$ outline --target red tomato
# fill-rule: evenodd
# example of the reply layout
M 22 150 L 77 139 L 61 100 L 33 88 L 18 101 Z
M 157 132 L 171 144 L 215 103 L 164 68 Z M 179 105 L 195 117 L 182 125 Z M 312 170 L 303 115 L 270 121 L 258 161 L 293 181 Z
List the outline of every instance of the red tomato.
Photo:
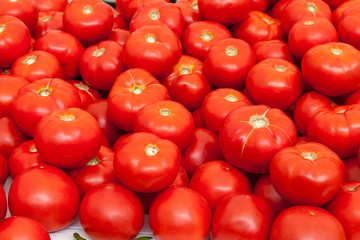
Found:
M 110 34 L 113 27 L 114 20 L 113 13 L 111 7 L 107 4 L 100 0 L 74 0 L 69 3 L 64 12 L 63 22 L 65 30 L 70 33 L 74 35 L 83 45 L 88 46 L 95 44 L 100 41 L 105 40 Z
M 231 34 L 229 30 L 224 26 L 216 22 L 206 21 L 199 21 L 191 24 L 186 27 L 182 37 L 182 41 L 183 53 L 197 58 L 203 60 L 206 53 L 212 44 L 222 39 L 231 38 Z
M 2 186 L 0 186 L 0 221 L 4 221 L 3 220 L 5 219 L 7 212 L 7 203 L 6 194 Z M 2 233 L 1 228 L 1 222 L 0 223 L 0 238 L 1 236 L 1 231 Z
M 139 110 L 135 115 L 133 121 L 133 128 L 134 132 L 150 132 L 155 134 L 161 138 L 167 139 L 173 142 L 182 150 L 191 143 L 194 137 L 194 133 L 195 129 L 194 122 L 191 113 L 182 105 L 174 101 L 164 100 L 166 101 L 159 101 L 148 105 Z
M 344 182 L 360 182 L 360 167 L 358 163 L 357 157 L 351 157 L 353 158 L 348 158 L 343 160 L 344 166 L 345 167 L 344 174 Z
M 54 0 L 50 1 L 46 0 L 35 0 L 36 6 L 39 12 L 56 11 L 58 11 L 63 12 L 68 4 L 68 0 Z
M 356 91 L 351 94 L 346 98 L 345 105 L 360 104 L 360 89 Z
M 10 67 L 15 60 L 20 56 L 26 53 L 30 50 L 31 44 L 31 36 L 29 31 L 25 25 L 18 19 L 12 16 L 6 15 L 0 17 L 0 55 L 2 56 L 0 59 L 0 68 Z M 0 3 L 0 9 L 4 6 Z M 5 0 L 2 0 L 2 2 L 5 2 Z
M 360 4 L 349 9 L 344 12 L 344 15 L 338 24 L 337 29 L 338 29 L 339 37 L 341 41 L 342 42 L 350 44 L 359 50 L 360 49 L 360 45 L 358 42 L 358 40 L 360 36 L 359 32 L 360 28 L 359 29 L 360 17 L 359 18 L 360 10 Z
M 67 82 L 73 85 L 76 89 L 80 96 L 82 109 L 83 108 L 85 108 L 90 104 L 98 100 L 102 99 L 102 96 L 100 91 L 93 88 L 92 88 L 88 85 L 82 81 L 74 80 L 69 80 Z
M 158 240 L 165 240 L 169 239 L 176 240 L 205 239 L 208 235 L 211 223 L 211 211 L 209 206 L 205 199 L 197 192 L 191 189 L 183 187 L 171 187 L 160 194 L 154 201 L 151 206 L 149 213 L 149 223 L 151 230 Z
M 133 130 L 133 120 L 135 113 L 145 106 L 152 103 L 162 100 L 166 100 L 170 99 L 166 87 L 159 83 L 148 71 L 138 68 L 131 69 L 124 72 L 118 76 L 107 98 L 108 104 L 108 112 L 110 120 L 118 127 L 123 130 L 129 132 Z
M 252 10 L 255 11 L 266 12 L 268 8 L 268 0 L 252 0 Z M 278 1 L 276 0 L 271 0 L 274 1 Z
M 80 202 L 80 196 L 77 187 L 71 178 L 63 171 L 55 167 L 43 164 L 45 165 L 40 165 L 34 166 L 25 171 L 14 179 L 10 187 L 8 199 L 10 213 L 13 215 L 28 217 L 38 221 L 45 227 L 48 232 L 58 231 L 67 227 L 74 221 L 77 215 Z
M 297 136 L 295 125 L 290 118 L 285 115 L 281 110 L 274 108 L 270 108 L 264 105 L 259 105 L 255 106 L 245 106 L 237 108 L 227 115 L 225 119 L 219 135 L 220 146 L 224 155 L 226 160 L 233 165 L 245 171 L 252 173 L 265 173 L 269 171 L 270 162 L 274 155 L 280 150 L 286 147 L 291 146 L 295 143 Z
M 189 179 L 187 174 L 184 168 L 180 165 L 179 171 L 177 176 L 174 181 L 170 186 L 176 186 L 183 187 L 187 187 L 189 183 Z
M 202 118 L 201 113 L 201 107 L 200 107 L 196 109 L 192 112 L 193 120 L 194 118 L 195 127 L 198 128 L 205 128 Z
M 8 175 L 8 163 L 7 161 L 1 153 L 0 154 L 0 185 L 4 185 L 7 179 Z M 0 222 L 1 220 L 1 213 L 0 215 Z
M 47 240 L 51 240 L 50 236 L 46 229 L 39 222 L 26 217 L 17 216 L 13 216 L 6 219 L 0 223 L 0 238 L 8 240 L 25 239 Z
M 301 136 L 303 137 L 298 137 L 295 143 L 295 145 L 298 145 L 310 142 L 312 141 L 307 137 L 305 136 Z
M 162 80 L 162 84 L 164 84 L 168 90 L 171 99 L 180 103 L 186 107 L 190 112 L 197 108 L 200 107 L 204 99 L 208 93 L 212 90 L 212 86 L 205 76 L 204 71 L 204 64 L 199 60 L 193 57 L 185 55 L 182 55 L 178 63 L 173 67 L 172 71 L 166 78 Z
M 214 133 L 207 129 L 203 128 L 196 128 L 194 132 L 194 138 L 190 145 L 185 148 L 182 152 L 181 161 L 183 166 L 186 171 L 190 179 L 197 168 L 204 164 L 204 163 L 216 160 L 222 160 L 223 156 L 219 144 L 218 137 Z
M 144 212 L 141 203 L 134 193 L 133 193 L 119 184 L 111 183 L 107 183 L 94 188 L 86 194 L 81 203 L 79 213 L 80 223 L 87 234 L 93 239 L 122 240 L 133 240 L 141 230 L 144 223 Z
M 253 48 L 256 58 L 256 62 L 259 62 L 268 58 L 278 58 L 286 60 L 290 62 L 295 63 L 295 59 L 290 50 L 288 44 L 280 40 L 271 40 L 269 41 L 264 41 L 258 42 L 251 47 Z
M 242 39 L 246 41 L 251 45 L 261 41 L 272 40 L 280 40 L 285 41 L 287 37 L 280 26 L 280 20 L 275 18 L 270 17 L 268 14 L 258 11 L 251 11 L 244 20 L 239 23 L 233 25 L 232 30 L 232 35 L 233 37 Z
M 162 1 L 164 0 L 116 0 L 116 8 L 125 19 L 129 22 L 130 22 L 136 12 L 143 4 L 155 1 Z M 165 2 L 169 2 L 168 0 L 163 1 Z
M 252 0 L 231 0 L 227 1 L 215 0 L 198 0 L 198 6 L 201 19 L 217 22 L 224 25 L 230 25 L 242 21 L 252 9 Z
M 324 2 L 325 2 L 330 6 L 332 10 L 334 10 L 343 3 L 349 1 L 347 0 L 324 0 Z
M 282 15 L 285 8 L 290 1 L 291 3 L 291 0 L 278 0 L 274 5 L 272 9 L 271 10 L 271 16 L 274 18 L 281 20 Z
M 350 9 L 354 7 L 357 8 L 358 8 L 360 4 L 360 0 L 350 0 L 352 1 L 347 1 L 343 3 L 334 10 L 332 16 L 332 20 L 336 28 L 337 27 L 338 27 L 340 21 L 347 15 L 346 13 L 348 10 L 353 11 Z
M 99 150 L 101 145 L 101 139 L 102 133 L 99 125 L 96 119 L 89 113 L 78 108 L 69 108 L 65 109 L 56 110 L 42 118 L 37 125 L 34 135 L 35 144 L 38 151 L 44 162 L 63 168 L 75 168 L 83 166 L 94 157 Z
M 128 30 L 120 29 L 116 28 L 118 29 L 113 29 L 107 40 L 110 40 L 115 41 L 121 45 L 123 46 L 125 42 L 130 35 L 130 32 Z
M 180 41 L 176 35 L 169 29 L 167 27 L 158 25 L 154 26 L 149 25 L 143 27 L 132 33 L 125 42 L 123 52 L 123 60 L 127 68 L 143 68 L 148 71 L 157 78 L 165 77 L 167 75 L 171 72 L 173 66 L 177 63 L 181 56 L 181 49 L 182 49 Z
M 179 7 L 182 13 L 182 14 L 184 21 L 184 27 L 186 27 L 192 23 L 195 22 L 199 21 L 200 16 L 199 18 L 198 0 L 180 0 L 176 1 L 175 5 Z
M 213 132 L 218 135 L 221 127 L 222 127 L 224 119 L 231 111 L 241 106 L 251 105 L 248 99 L 245 95 L 238 91 L 234 89 L 228 88 L 219 88 L 209 93 L 204 100 L 201 107 L 201 114 L 203 122 L 205 127 Z
M 274 219 L 274 214 L 269 204 L 263 199 L 255 195 L 248 193 L 235 193 L 221 200 L 214 213 L 212 224 L 212 235 L 214 240 L 240 239 L 263 240 L 267 240 L 269 236 L 271 225 Z
M 44 35 L 48 32 L 54 30 L 59 30 L 63 31 L 64 30 L 63 21 L 63 12 L 52 11 L 50 12 L 39 12 L 39 16 L 37 25 L 35 30 L 32 35 L 33 38 L 38 39 Z
M 244 88 L 246 75 L 255 63 L 256 59 L 254 52 L 248 43 L 240 39 L 230 38 L 218 41 L 212 45 L 206 53 L 204 59 L 205 72 L 208 80 L 217 88 L 229 88 L 240 89 Z
M 287 209 L 282 212 L 275 220 L 272 226 L 270 236 L 270 240 L 283 240 L 294 239 L 298 240 L 303 239 L 316 239 L 339 240 L 346 240 L 344 230 L 342 226 L 338 220 L 332 215 L 328 212 L 318 207 L 312 206 L 295 206 Z
M 118 29 L 124 29 L 124 30 L 129 28 L 129 24 L 123 17 L 116 9 L 112 8 L 113 15 L 114 19 L 113 30 Z

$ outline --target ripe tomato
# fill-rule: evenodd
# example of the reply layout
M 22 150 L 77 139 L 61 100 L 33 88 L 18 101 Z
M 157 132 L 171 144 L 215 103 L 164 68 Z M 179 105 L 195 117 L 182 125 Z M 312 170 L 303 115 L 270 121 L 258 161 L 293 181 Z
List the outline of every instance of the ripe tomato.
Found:
M 205 71 L 207 78 L 215 87 L 220 88 L 226 88 L 243 89 L 245 84 L 245 79 L 247 74 L 256 61 L 255 55 L 252 49 L 248 43 L 243 40 L 239 39 L 231 38 L 219 40 L 211 46 L 205 55 L 204 59 L 204 63 Z
M 269 41 L 264 41 L 258 42 L 251 47 L 253 48 L 256 58 L 256 62 L 259 62 L 268 58 L 278 58 L 286 60 L 290 62 L 295 63 L 295 59 L 290 50 L 288 44 L 280 40 L 271 40 Z
M 0 187 L 0 221 L 3 221 L 5 219 L 7 212 L 7 205 L 6 194 L 1 184 Z M 1 222 L 0 224 L 0 237 L 1 235 Z
M 295 143 L 297 136 L 296 128 L 292 121 L 285 113 L 278 109 L 274 108 L 270 108 L 264 105 L 258 105 L 256 106 L 243 106 L 236 109 L 229 113 L 225 119 L 219 135 L 220 146 L 224 155 L 226 160 L 233 165 L 245 171 L 252 173 L 268 173 L 271 160 L 276 153 L 283 148 L 291 146 Z
M 151 230 L 158 240 L 165 240 L 169 239 L 176 240 L 201 239 L 206 239 L 210 230 L 211 220 L 211 211 L 209 206 L 205 199 L 198 193 L 190 188 L 180 187 L 171 187 L 163 192 L 155 199 L 150 208 L 149 215 L 149 223 Z
M 360 167 L 358 163 L 357 157 L 351 157 L 353 158 L 348 158 L 343 160 L 344 166 L 344 182 L 360 182 Z
M 130 22 L 136 12 L 143 4 L 155 1 L 158 1 L 158 0 L 116 0 L 116 8 L 125 19 L 129 22 Z M 165 0 L 165 2 L 170 2 L 167 0 Z M 164 0 L 160 0 L 159 1 L 163 1 Z
M 212 235 L 214 240 L 241 239 L 267 240 L 269 236 L 271 225 L 274 219 L 274 214 L 269 204 L 263 199 L 255 195 L 248 193 L 234 193 L 220 201 L 213 215 L 212 228 Z
M 345 105 L 360 104 L 360 89 L 356 91 L 351 94 L 346 98 Z
M 278 0 L 274 5 L 272 9 L 271 10 L 271 16 L 274 18 L 281 20 L 282 15 L 285 8 L 290 1 L 291 3 L 291 0 Z
M 35 30 L 32 34 L 32 38 L 38 39 L 44 35 L 48 32 L 54 30 L 58 30 L 62 31 L 64 30 L 63 21 L 63 12 L 52 11 L 50 12 L 39 12 L 39 16 L 37 25 Z
M 302 205 L 288 208 L 278 215 L 273 224 L 271 230 L 270 236 L 270 240 L 302 239 L 316 239 L 339 240 L 346 240 L 344 230 L 340 222 L 332 215 L 327 211 L 315 206 L 300 206 Z
M 73 85 L 76 89 L 80 96 L 82 109 L 83 108 L 85 108 L 90 104 L 98 100 L 102 99 L 102 95 L 100 91 L 93 88 L 92 88 L 88 85 L 82 81 L 74 80 L 68 80 L 67 82 Z
M 176 1 L 175 5 L 179 7 L 181 11 L 184 21 L 184 27 L 186 27 L 192 23 L 195 22 L 199 21 L 200 17 L 199 18 L 198 0 L 180 0 Z
M 79 213 L 80 223 L 87 234 L 93 239 L 124 240 L 133 240 L 142 228 L 144 223 L 144 212 L 141 203 L 134 193 L 133 193 L 119 184 L 111 183 L 107 183 L 94 188 L 86 194 L 81 203 Z
M 129 27 L 129 23 L 124 18 L 116 9 L 112 8 L 113 15 L 114 19 L 113 29 L 112 30 L 118 29 L 122 29 L 127 30 Z
M 205 128 L 202 118 L 201 113 L 201 107 L 200 107 L 196 109 L 192 112 L 193 120 L 194 118 L 195 127 L 198 128 Z
M 58 231 L 70 225 L 75 219 L 77 215 L 80 202 L 80 196 L 77 187 L 71 178 L 64 171 L 52 166 L 43 164 L 41 165 L 33 166 L 16 177 L 13 181 L 10 187 L 8 199 L 10 213 L 13 215 L 28 217 L 38 221 L 45 227 L 48 232 Z
M 252 10 L 254 11 L 267 12 L 268 7 L 269 3 L 269 1 L 267 0 L 252 0 Z M 269 0 L 273 2 L 276 1 L 278 0 L 276 0 Z M 271 8 L 273 4 L 271 2 Z
M 107 39 L 108 40 L 116 41 L 118 43 L 123 46 L 125 42 L 130 35 L 130 31 L 122 29 L 120 29 L 116 28 L 118 29 L 113 29 L 111 33 Z
M 0 185 L 4 185 L 7 179 L 8 175 L 8 163 L 7 159 L 5 159 L 3 155 L 0 152 Z M 0 215 L 0 222 L 1 220 L 1 213 Z
M 350 44 L 359 50 L 360 49 L 360 45 L 357 40 L 358 40 L 359 36 L 359 26 L 360 20 L 359 16 L 360 10 L 360 5 L 351 8 L 345 11 L 344 15 L 338 24 L 337 28 L 338 30 L 340 40 L 343 42 Z
M 38 11 L 41 12 L 54 11 L 58 11 L 63 12 L 68 4 L 68 1 L 66 0 L 55 0 L 51 1 L 45 0 L 35 0 L 36 6 Z
M 340 21 L 346 16 L 347 16 L 347 12 L 348 10 L 353 11 L 351 10 L 354 6 L 354 8 L 358 8 L 360 4 L 360 0 L 351 0 L 353 1 L 348 1 L 344 2 L 333 11 L 332 17 L 332 21 L 337 29 L 338 26 Z

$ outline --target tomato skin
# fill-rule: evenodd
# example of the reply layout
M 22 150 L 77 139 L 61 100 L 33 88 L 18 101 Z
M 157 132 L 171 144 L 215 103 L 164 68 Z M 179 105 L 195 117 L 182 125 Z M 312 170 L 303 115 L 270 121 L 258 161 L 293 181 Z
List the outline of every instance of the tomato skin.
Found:
M 272 9 L 271 8 L 271 13 L 270 15 L 274 18 L 281 20 L 282 15 L 285 8 L 290 1 L 291 3 L 291 0 L 278 0 L 274 5 Z
M 123 46 L 125 42 L 130 35 L 130 31 L 122 29 L 113 29 L 108 38 L 106 39 L 109 40 L 116 41 L 118 43 Z
M 192 1 L 186 0 L 179 0 L 177 1 L 176 1 L 175 5 L 179 7 L 181 11 L 184 21 L 184 27 L 186 27 L 192 23 L 195 22 L 199 21 L 200 17 L 199 18 L 198 0 L 190 0 Z
M 45 227 L 48 232 L 58 231 L 70 225 L 75 219 L 77 215 L 80 202 L 80 197 L 79 192 L 74 182 L 66 173 L 59 169 L 49 165 L 43 164 L 41 165 L 33 166 L 16 177 L 13 181 L 10 187 L 8 199 L 10 213 L 13 215 L 28 217 L 38 221 Z
M 276 153 L 283 148 L 291 146 L 295 143 L 297 136 L 295 125 L 290 118 L 285 115 L 281 110 L 274 108 L 270 108 L 264 105 L 257 105 L 255 106 L 243 106 L 236 109 L 229 113 L 225 119 L 219 135 L 220 146 L 224 155 L 226 160 L 231 164 L 245 171 L 252 173 L 268 173 L 271 160 Z M 255 157 L 254 151 L 258 152 Z
M 351 1 L 347 1 L 343 3 L 339 6 L 333 11 L 332 20 L 332 21 L 337 29 L 338 26 L 340 21 L 347 15 L 347 11 L 352 11 L 352 8 L 358 8 L 360 4 L 360 1 L 358 0 L 353 0 Z
M 41 12 L 54 11 L 58 11 L 63 12 L 68 4 L 68 1 L 66 0 L 57 0 L 53 1 L 41 0 L 35 0 L 36 6 L 38 11 Z
M 201 107 L 200 107 L 196 109 L 192 112 L 193 120 L 194 118 L 194 123 L 196 128 L 205 128 L 202 118 L 201 113 Z
M 280 40 L 271 40 L 269 41 L 264 41 L 258 42 L 251 47 L 253 48 L 256 58 L 256 62 L 259 62 L 268 58 L 278 58 L 286 60 L 290 62 L 295 63 L 295 59 L 290 50 L 288 44 Z
M 113 29 L 111 30 L 119 29 L 121 29 L 125 30 L 129 29 L 129 24 L 125 18 L 124 20 L 124 18 L 116 9 L 112 8 L 113 15 L 114 19 Z
M 359 29 L 358 25 L 360 22 L 359 14 L 360 12 L 360 6 L 356 6 L 349 9 L 345 12 L 343 17 L 339 23 L 337 28 L 341 42 L 347 43 L 353 46 L 359 50 L 360 49 L 360 45 L 357 40 L 359 37 Z
M 116 0 L 116 8 L 125 19 L 126 19 L 129 23 L 138 9 L 139 8 L 145 4 L 148 3 L 156 1 L 160 1 L 162 2 L 163 0 Z M 165 2 L 169 2 L 168 0 L 164 0 L 164 3 Z
M 6 194 L 4 190 L 2 185 L 0 185 L 0 221 L 3 221 L 5 219 L 7 212 L 7 203 Z M 0 225 L 0 230 L 1 228 L 1 223 Z M 0 235 L 1 237 L 1 232 Z
M 158 240 L 163 240 L 170 239 L 177 240 L 200 239 L 206 239 L 210 230 L 211 220 L 211 211 L 209 206 L 205 199 L 198 193 L 190 188 L 180 187 L 171 187 L 163 192 L 155 199 L 150 208 L 149 215 L 149 224 L 152 231 Z
M 272 223 L 274 219 L 274 214 L 268 203 L 263 199 L 253 194 L 247 193 L 234 193 L 220 201 L 213 215 L 212 230 L 212 235 L 214 240 L 237 239 L 262 240 L 268 239 Z
M 307 238 L 314 239 L 342 240 L 346 239 L 343 227 L 337 219 L 327 211 L 322 209 L 318 207 L 305 205 L 301 205 L 297 206 L 291 207 L 281 212 L 275 220 L 272 226 L 270 236 L 270 240 L 277 240 L 294 239 L 298 240 Z
M 4 185 L 7 179 L 8 175 L 8 163 L 4 156 L 0 153 L 0 185 Z M 0 215 L 0 220 L 1 218 L 1 213 Z
M 102 99 L 102 95 L 100 91 L 91 87 L 82 81 L 74 80 L 68 80 L 67 82 L 73 85 L 76 89 L 80 96 L 81 102 L 81 106 L 82 108 L 86 108 L 89 104 L 93 103 L 98 100 Z
M 107 183 L 94 188 L 86 194 L 81 203 L 79 213 L 80 223 L 87 234 L 93 239 L 122 240 L 133 240 L 143 227 L 144 221 L 144 212 L 141 203 L 134 193 L 133 193 L 119 184 L 111 183 Z
M 347 97 L 344 104 L 346 105 L 359 104 L 360 104 L 360 90 L 358 90 L 354 92 Z
M 38 39 L 44 35 L 48 32 L 53 30 L 57 30 L 64 31 L 63 20 L 63 12 L 51 11 L 49 12 L 39 12 L 39 16 L 37 25 L 35 30 L 32 34 L 32 38 Z
M 353 158 L 348 158 L 343 160 L 345 170 L 344 171 L 344 182 L 360 182 L 360 167 L 358 163 L 357 157 L 351 157 Z

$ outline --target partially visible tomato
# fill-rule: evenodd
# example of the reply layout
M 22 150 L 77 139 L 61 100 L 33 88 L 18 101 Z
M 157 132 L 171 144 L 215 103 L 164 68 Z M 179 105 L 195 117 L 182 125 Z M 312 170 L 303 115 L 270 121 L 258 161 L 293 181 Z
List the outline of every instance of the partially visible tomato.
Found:
M 352 93 L 346 98 L 345 105 L 360 104 L 360 89 Z
M 0 187 L 0 221 L 3 221 L 5 219 L 7 212 L 7 203 L 6 194 L 1 184 Z M 1 235 L 1 222 L 0 224 L 0 237 Z
M 68 0 L 54 0 L 50 1 L 46 0 L 35 0 L 36 6 L 39 12 L 56 11 L 58 11 L 63 12 L 68 4 Z
M 268 0 L 252 0 L 252 10 L 255 11 L 266 12 L 268 8 L 269 2 Z M 278 0 L 269 0 L 272 2 L 276 1 Z M 271 4 L 272 6 L 272 3 Z
M 130 31 L 122 29 L 113 29 L 108 38 L 106 39 L 109 40 L 116 41 L 118 43 L 123 46 L 125 42 L 130 35 Z
M 291 3 L 291 0 L 278 0 L 274 5 L 272 9 L 271 10 L 271 16 L 274 18 L 281 20 L 282 15 L 285 8 L 290 1 Z
M 112 8 L 113 15 L 114 19 L 113 30 L 118 29 L 122 29 L 127 30 L 129 27 L 129 23 L 124 18 L 116 9 Z
M 98 100 L 102 99 L 102 95 L 100 91 L 91 87 L 82 81 L 74 80 L 68 80 L 67 82 L 73 85 L 76 89 L 80 96 L 81 102 L 81 107 L 84 108 L 88 106 L 90 104 Z
M 358 40 L 360 36 L 359 32 L 360 30 L 359 26 L 360 20 L 360 5 L 351 8 L 345 11 L 343 17 L 338 24 L 337 29 L 338 29 L 339 37 L 340 41 L 346 43 L 350 44 L 359 50 L 360 50 L 360 45 L 357 40 Z
M 350 0 L 352 1 L 348 1 L 344 2 L 333 11 L 332 17 L 332 21 L 337 29 L 338 26 L 340 21 L 347 15 L 346 12 L 352 8 L 354 7 L 357 8 L 360 6 L 360 0 Z
M 39 12 L 39 16 L 37 25 L 35 30 L 32 35 L 33 38 L 38 39 L 44 35 L 48 32 L 54 30 L 58 30 L 62 31 L 64 30 L 63 21 L 63 12 L 53 11 L 49 11 L 51 12 Z
M 287 43 L 280 40 L 272 40 L 268 41 L 262 41 L 252 45 L 256 58 L 256 61 L 259 62 L 268 58 L 278 58 L 286 60 L 290 62 L 295 63 L 295 61 L 294 57 L 291 52 Z
M 4 186 L 5 183 L 7 179 L 8 175 L 8 162 L 6 158 L 5 160 L 5 158 L 0 152 L 0 185 Z M 1 213 L 0 215 L 0 220 L 1 218 Z
M 360 166 L 358 162 L 357 157 L 351 157 L 353 158 L 348 158 L 343 160 L 344 166 L 344 182 L 360 182 Z
M 167 0 L 116 0 L 116 8 L 127 21 L 130 22 L 136 12 L 143 4 L 155 1 L 159 1 L 170 2 Z
M 192 23 L 195 22 L 199 21 L 200 16 L 199 18 L 198 0 L 179 0 L 174 4 L 176 5 L 180 8 L 184 21 L 184 27 L 186 27 Z
M 205 128 L 202 118 L 201 113 L 201 107 L 200 107 L 196 109 L 192 112 L 193 120 L 194 118 L 194 123 L 196 128 Z

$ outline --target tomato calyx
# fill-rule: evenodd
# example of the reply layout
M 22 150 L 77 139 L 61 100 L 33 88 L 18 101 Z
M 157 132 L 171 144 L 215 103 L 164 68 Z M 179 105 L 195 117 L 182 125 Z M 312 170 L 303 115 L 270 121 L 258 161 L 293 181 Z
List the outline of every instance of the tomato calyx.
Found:
M 136 95 L 140 95 L 144 90 L 145 89 L 139 86 L 136 85 L 129 91 L 135 94 Z
M 34 145 L 30 147 L 29 152 L 34 153 L 38 152 L 37 151 L 37 149 L 35 145 Z
M 156 43 L 157 41 L 156 36 L 152 34 L 149 34 L 145 36 L 145 41 L 149 43 Z
M 81 82 L 80 83 L 76 83 L 73 85 L 79 89 L 79 90 L 88 91 L 90 90 L 90 87 L 88 85 L 84 84 Z
M 0 35 L 6 28 L 6 26 L 4 25 L 0 25 Z
M 191 6 L 194 10 L 198 11 L 199 10 L 198 6 L 198 2 L 199 1 L 195 0 L 191 3 L 190 7 Z
M 309 25 L 307 26 L 312 25 L 316 23 L 316 21 L 307 21 L 303 23 L 305 24 L 303 25 Z
M 159 152 L 159 148 L 155 145 L 153 144 L 149 144 L 144 148 L 146 149 L 144 149 L 147 156 L 154 156 Z
M 73 115 L 62 115 L 64 116 L 60 116 L 60 120 L 64 121 L 68 121 L 66 122 L 70 121 L 74 121 L 75 120 L 75 116 Z
M 301 155 L 303 158 L 309 160 L 314 163 L 314 162 L 318 157 L 318 155 L 316 153 L 312 152 L 303 152 Z
M 266 23 L 270 25 L 273 24 L 273 20 L 272 22 L 270 19 L 263 17 L 262 20 Z
M 135 240 L 150 240 L 154 238 L 151 237 L 141 237 L 134 239 Z
M 238 100 L 239 99 L 235 96 L 231 94 L 229 94 L 225 96 L 224 99 L 229 102 L 237 102 Z
M 47 88 L 43 88 L 39 90 L 38 93 L 39 96 L 45 96 L 45 97 L 50 95 L 51 91 L 51 89 Z
M 250 117 L 249 124 L 255 129 L 261 128 L 269 126 L 269 121 L 267 117 L 263 116 L 254 115 Z
M 105 53 L 106 49 L 104 48 L 99 48 L 101 49 L 97 49 L 91 54 L 95 57 L 99 57 L 103 55 Z
M 29 56 L 22 62 L 27 65 L 31 65 L 35 63 L 37 60 L 37 56 L 33 55 Z
M 337 56 L 341 55 L 342 53 L 343 55 L 343 50 L 342 50 L 338 48 L 332 48 L 331 47 L 330 52 Z
M 48 16 L 50 15 L 46 16 L 40 17 L 40 21 L 43 22 L 47 22 L 51 20 L 52 18 L 52 16 Z
M 154 21 L 158 21 L 160 18 L 160 12 L 156 9 L 154 9 L 150 11 L 148 15 L 149 18 Z
M 316 214 L 312 211 L 311 210 L 309 214 L 312 216 L 315 216 Z
M 238 49 L 232 46 L 230 46 L 226 48 L 225 52 L 227 56 L 234 56 L 238 55 Z
M 201 39 L 205 42 L 211 41 L 213 37 L 213 34 L 210 32 L 203 32 L 201 35 Z
M 93 12 L 93 8 L 91 6 L 87 5 L 83 7 L 82 12 L 85 14 L 91 14 Z
M 101 163 L 99 162 L 101 162 L 99 158 L 95 157 L 94 158 L 90 160 L 90 161 L 86 163 L 86 166 L 96 166 L 97 165 Z
M 78 233 L 74 233 L 73 236 L 76 240 L 87 240 L 85 238 L 81 237 Z
M 170 110 L 166 108 L 162 108 L 162 110 L 161 108 L 159 112 L 161 116 L 167 116 L 171 115 L 171 110 Z
M 275 66 L 274 69 L 278 72 L 286 72 L 286 68 L 283 66 Z
M 347 189 L 349 192 L 355 192 L 360 185 L 360 184 L 357 184 L 357 185 L 350 187 Z
M 315 4 L 311 3 L 307 3 L 307 8 L 310 12 L 314 13 L 318 11 L 318 9 Z
M 192 67 L 188 66 L 183 66 L 181 67 L 179 73 L 180 71 L 180 75 L 187 75 L 192 73 Z

